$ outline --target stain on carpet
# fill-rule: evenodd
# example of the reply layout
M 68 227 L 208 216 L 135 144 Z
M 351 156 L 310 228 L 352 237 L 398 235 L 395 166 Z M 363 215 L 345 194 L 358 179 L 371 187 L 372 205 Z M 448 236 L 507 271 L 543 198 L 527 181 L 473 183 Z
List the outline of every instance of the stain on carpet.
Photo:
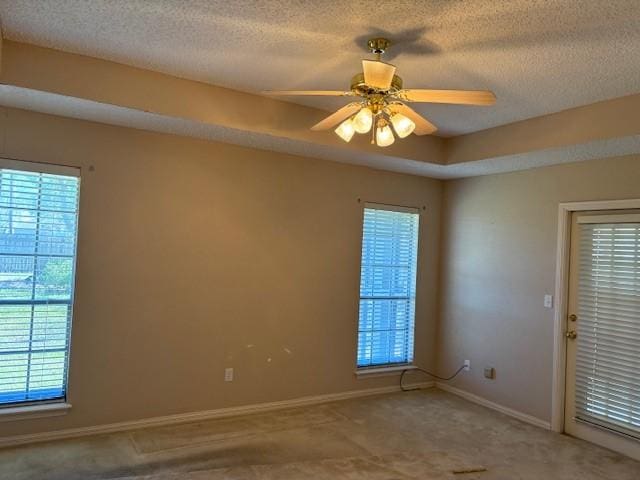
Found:
M 313 408 L 277 411 L 266 414 L 248 416 L 240 418 L 219 419 L 195 423 L 147 429 L 135 432 L 131 436 L 137 451 L 142 454 L 155 453 L 171 450 L 192 447 L 216 442 L 286 430 L 291 430 L 303 427 L 322 425 L 345 420 L 345 417 L 326 406 L 320 406 Z

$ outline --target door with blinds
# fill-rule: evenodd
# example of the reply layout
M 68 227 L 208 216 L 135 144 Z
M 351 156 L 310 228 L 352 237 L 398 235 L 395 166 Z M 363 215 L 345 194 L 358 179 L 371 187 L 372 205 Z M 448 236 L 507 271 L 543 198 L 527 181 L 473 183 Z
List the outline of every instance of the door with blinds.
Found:
M 568 313 L 566 329 L 567 355 L 565 423 L 566 433 L 640 459 L 640 213 L 587 212 L 574 214 L 572 223 Z

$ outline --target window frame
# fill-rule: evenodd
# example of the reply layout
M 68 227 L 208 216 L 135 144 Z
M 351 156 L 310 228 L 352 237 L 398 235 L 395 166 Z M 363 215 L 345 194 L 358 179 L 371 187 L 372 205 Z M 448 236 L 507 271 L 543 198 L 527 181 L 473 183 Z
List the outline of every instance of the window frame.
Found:
M 76 218 L 74 243 L 71 265 L 71 279 L 69 300 L 56 300 L 52 303 L 44 304 L 67 304 L 69 321 L 66 333 L 65 360 L 63 383 L 63 396 L 56 398 L 50 398 L 3 403 L 0 404 L 0 422 L 63 415 L 72 407 L 69 401 L 69 376 L 71 361 L 72 332 L 74 320 L 75 302 L 75 293 L 77 281 L 76 277 L 78 258 L 79 228 L 80 221 L 81 171 L 79 167 L 37 162 L 0 157 L 0 169 L 20 171 L 30 173 L 71 177 L 77 178 L 77 196 L 75 214 Z M 31 303 L 24 303 L 24 305 L 37 305 L 42 301 L 31 299 Z
M 372 202 L 363 202 L 361 213 L 361 224 L 362 232 L 360 244 L 360 268 L 358 298 L 358 317 L 356 327 L 356 344 L 355 367 L 355 374 L 360 377 L 387 375 L 399 375 L 405 370 L 416 369 L 415 360 L 415 338 L 419 272 L 420 246 L 422 223 L 422 208 L 401 205 L 387 204 Z M 363 365 L 358 365 L 359 349 L 360 323 L 360 310 L 362 300 L 368 298 L 361 296 L 362 281 L 363 253 L 365 234 L 365 209 L 382 210 L 397 213 L 408 213 L 417 215 L 418 224 L 416 229 L 415 246 L 413 287 L 414 297 L 406 297 L 413 301 L 413 317 L 411 320 L 412 336 L 413 340 L 411 349 L 409 360 L 402 362 L 392 362 L 379 364 Z

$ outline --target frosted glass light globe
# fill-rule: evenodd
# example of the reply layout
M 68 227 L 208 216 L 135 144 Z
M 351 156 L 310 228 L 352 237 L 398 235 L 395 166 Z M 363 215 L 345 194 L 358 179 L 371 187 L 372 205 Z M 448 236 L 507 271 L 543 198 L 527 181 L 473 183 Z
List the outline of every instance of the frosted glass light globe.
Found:
M 411 134 L 414 130 L 416 126 L 412 120 L 405 116 L 399 113 L 396 113 L 391 116 L 391 122 L 398 137 L 404 138 Z
M 372 126 L 373 120 L 373 116 L 372 112 L 368 107 L 364 107 L 357 113 L 353 119 L 353 127 L 356 132 L 363 134 L 369 132 Z
M 350 141 L 354 135 L 355 132 L 352 120 L 348 119 L 344 121 L 334 130 L 336 134 L 346 142 Z
M 387 125 L 377 127 L 376 132 L 376 144 L 380 147 L 385 147 L 390 145 L 394 143 L 395 139 L 391 128 Z

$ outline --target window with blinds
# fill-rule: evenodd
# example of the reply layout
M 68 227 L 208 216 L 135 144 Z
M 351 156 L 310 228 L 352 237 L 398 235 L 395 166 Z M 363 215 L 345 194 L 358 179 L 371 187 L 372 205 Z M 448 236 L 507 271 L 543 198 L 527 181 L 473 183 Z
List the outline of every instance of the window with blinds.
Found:
M 79 177 L 0 168 L 0 406 L 65 399 L 70 333 L 72 314 L 79 189 Z
M 414 324 L 419 215 L 417 210 L 372 204 L 365 204 L 364 215 L 361 270 L 357 363 L 358 368 L 398 364 L 409 364 L 413 361 L 414 341 Z
M 580 239 L 578 303 L 578 330 L 576 362 L 576 418 L 632 436 L 640 437 L 640 223 L 584 223 L 580 217 Z

